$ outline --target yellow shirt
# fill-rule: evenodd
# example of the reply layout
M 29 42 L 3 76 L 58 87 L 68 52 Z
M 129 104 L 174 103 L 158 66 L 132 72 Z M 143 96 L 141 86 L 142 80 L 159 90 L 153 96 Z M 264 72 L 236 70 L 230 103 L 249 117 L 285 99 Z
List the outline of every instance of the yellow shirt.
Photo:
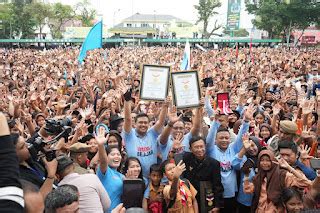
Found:
M 197 193 L 196 189 L 194 188 L 190 182 L 189 181 L 190 189 L 188 188 L 186 184 L 181 185 L 182 180 L 179 180 L 179 186 L 174 205 L 170 208 L 168 209 L 168 213 L 194 213 L 193 204 L 193 198 L 194 200 Z M 170 196 L 171 182 L 170 185 L 166 185 L 163 191 L 164 197 L 166 199 L 167 203 L 167 205 L 170 201 Z M 186 205 L 182 205 L 182 198 L 180 194 L 180 187 L 183 187 L 187 195 L 187 201 Z

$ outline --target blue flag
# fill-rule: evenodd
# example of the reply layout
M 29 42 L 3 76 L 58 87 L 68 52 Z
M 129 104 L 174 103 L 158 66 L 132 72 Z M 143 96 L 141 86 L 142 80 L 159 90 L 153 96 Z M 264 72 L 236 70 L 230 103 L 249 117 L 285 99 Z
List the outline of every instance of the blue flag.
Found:
M 78 60 L 81 64 L 84 59 L 85 59 L 87 51 L 90 50 L 92 50 L 98 48 L 102 48 L 102 25 L 103 27 L 102 20 L 101 21 L 97 23 L 92 27 L 87 36 L 85 40 L 82 45 L 79 56 L 78 55 Z

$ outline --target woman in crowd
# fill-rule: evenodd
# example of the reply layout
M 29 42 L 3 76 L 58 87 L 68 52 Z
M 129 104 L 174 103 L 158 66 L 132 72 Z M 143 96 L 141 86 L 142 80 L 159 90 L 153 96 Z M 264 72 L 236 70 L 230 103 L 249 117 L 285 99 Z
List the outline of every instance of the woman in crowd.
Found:
M 258 171 L 257 175 L 253 178 L 253 182 L 246 180 L 243 185 L 245 193 L 253 193 L 253 200 L 251 208 L 252 211 L 257 213 L 268 212 L 283 212 L 283 207 L 281 204 L 281 194 L 283 189 L 287 187 L 294 186 L 302 188 L 311 186 L 311 182 L 304 176 L 291 167 L 284 159 L 280 159 L 277 163 L 273 152 L 269 150 L 264 150 L 259 153 L 258 159 Z
M 100 162 L 99 167 L 96 173 L 106 190 L 109 195 L 111 202 L 110 211 L 114 208 L 121 203 L 121 199 L 123 188 L 123 183 L 124 175 L 117 171 L 120 167 L 121 161 L 121 154 L 119 150 L 118 146 L 111 145 L 106 148 L 104 146 L 107 141 L 104 128 L 100 128 L 97 134 L 96 139 L 98 143 L 98 150 Z
M 281 197 L 282 203 L 286 213 L 300 213 L 303 209 L 304 208 L 302 196 L 301 191 L 300 193 L 298 189 L 291 187 L 287 188 L 285 188 L 282 192 Z
M 136 179 L 138 178 L 143 180 L 143 178 L 141 164 L 138 158 L 134 157 L 128 157 L 124 164 L 123 171 L 122 173 L 127 177 L 129 178 Z

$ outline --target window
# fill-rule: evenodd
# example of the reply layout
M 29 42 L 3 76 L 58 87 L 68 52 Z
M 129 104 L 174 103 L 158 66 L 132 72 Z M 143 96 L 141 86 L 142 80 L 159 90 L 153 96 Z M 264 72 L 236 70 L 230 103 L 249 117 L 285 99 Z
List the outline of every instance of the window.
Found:
M 127 27 L 132 27 L 132 24 L 129 24 L 128 22 Z
M 147 27 L 150 26 L 146 23 L 143 23 L 142 22 L 141 27 Z

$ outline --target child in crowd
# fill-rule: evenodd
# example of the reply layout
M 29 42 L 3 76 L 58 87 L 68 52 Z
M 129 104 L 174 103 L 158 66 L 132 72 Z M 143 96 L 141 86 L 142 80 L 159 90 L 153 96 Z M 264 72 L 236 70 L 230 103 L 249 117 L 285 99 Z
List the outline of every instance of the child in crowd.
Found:
M 162 213 L 163 211 L 163 191 L 164 185 L 161 184 L 161 180 L 163 176 L 161 168 L 159 164 L 153 164 L 150 168 L 149 181 L 150 179 L 150 181 L 144 195 L 143 203 L 143 207 L 146 211 L 154 213 Z
M 163 162 L 162 167 L 164 174 L 168 179 L 168 184 L 164 188 L 163 192 L 164 198 L 166 202 L 164 207 L 168 213 L 198 213 L 198 204 L 196 198 L 197 191 L 188 180 L 184 179 L 184 180 L 180 179 L 181 174 L 186 170 L 185 164 L 181 160 L 176 166 L 173 160 L 167 160 Z

